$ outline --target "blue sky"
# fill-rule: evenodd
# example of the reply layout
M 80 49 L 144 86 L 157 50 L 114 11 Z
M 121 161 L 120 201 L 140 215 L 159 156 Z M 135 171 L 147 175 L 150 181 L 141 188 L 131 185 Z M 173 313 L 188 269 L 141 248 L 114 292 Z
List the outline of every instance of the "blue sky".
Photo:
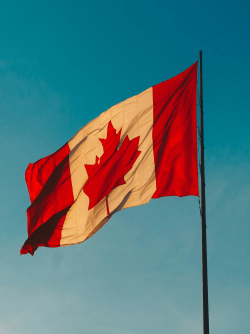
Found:
M 27 165 L 57 150 L 88 122 L 113 105 L 183 71 L 197 60 L 199 49 L 203 50 L 206 190 L 207 196 L 208 270 L 210 325 L 211 333 L 246 334 L 250 333 L 249 314 L 250 307 L 249 224 L 250 181 L 249 174 L 250 153 L 249 124 L 250 119 L 249 86 L 250 65 L 249 22 L 250 6 L 248 1 L 130 1 L 21 1 L 11 0 L 0 5 L 0 129 L 1 147 L 0 182 L 1 186 L 0 235 L 0 334 L 53 334 L 57 333 L 120 334 L 178 333 L 197 334 L 202 332 L 201 237 L 198 197 L 164 198 L 150 201 L 148 205 L 124 210 L 115 215 L 96 235 L 80 245 L 55 249 L 39 248 L 34 257 L 28 255 L 20 257 L 19 251 L 26 238 L 26 209 L 30 204 L 24 176 Z

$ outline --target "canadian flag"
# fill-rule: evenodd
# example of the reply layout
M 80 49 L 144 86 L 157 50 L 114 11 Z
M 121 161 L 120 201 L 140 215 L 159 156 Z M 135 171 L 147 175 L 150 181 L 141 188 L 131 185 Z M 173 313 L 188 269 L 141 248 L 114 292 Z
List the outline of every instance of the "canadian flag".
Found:
M 197 140 L 196 118 L 197 72 L 197 62 L 185 71 L 171 79 L 150 88 L 138 95 L 130 98 L 112 107 L 82 128 L 77 134 L 55 153 L 28 166 L 25 176 L 32 205 L 27 209 L 28 227 L 28 237 L 21 250 L 21 254 L 29 253 L 33 255 L 39 246 L 58 247 L 81 243 L 92 236 L 111 218 L 113 214 L 123 209 L 148 203 L 151 198 L 157 198 L 165 196 L 177 196 L 198 195 Z

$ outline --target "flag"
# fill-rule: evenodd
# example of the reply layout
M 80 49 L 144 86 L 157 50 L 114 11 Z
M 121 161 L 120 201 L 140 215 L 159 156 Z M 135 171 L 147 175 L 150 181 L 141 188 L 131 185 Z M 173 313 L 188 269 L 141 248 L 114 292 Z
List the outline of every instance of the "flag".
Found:
M 197 140 L 196 116 L 197 74 L 197 62 L 182 73 L 112 107 L 82 128 L 78 133 L 56 152 L 28 166 L 25 176 L 31 202 L 27 212 L 28 237 L 21 250 L 21 254 L 29 253 L 33 255 L 39 246 L 56 247 L 78 244 L 88 239 L 94 234 L 117 212 L 123 209 L 148 203 L 151 198 L 157 198 L 165 196 L 179 196 L 198 195 Z

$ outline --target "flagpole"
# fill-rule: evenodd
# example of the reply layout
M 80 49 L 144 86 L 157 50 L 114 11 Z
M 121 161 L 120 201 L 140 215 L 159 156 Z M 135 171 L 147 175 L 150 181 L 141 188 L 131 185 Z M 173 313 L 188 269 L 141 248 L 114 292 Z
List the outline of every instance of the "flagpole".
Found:
M 208 286 L 207 263 L 207 248 L 206 225 L 206 212 L 205 189 L 205 177 L 204 154 L 204 141 L 203 108 L 203 95 L 202 60 L 202 51 L 199 52 L 200 60 L 200 119 L 200 166 L 201 188 L 201 223 L 202 245 L 202 280 L 203 302 L 203 334 L 209 334 L 209 319 L 208 298 Z

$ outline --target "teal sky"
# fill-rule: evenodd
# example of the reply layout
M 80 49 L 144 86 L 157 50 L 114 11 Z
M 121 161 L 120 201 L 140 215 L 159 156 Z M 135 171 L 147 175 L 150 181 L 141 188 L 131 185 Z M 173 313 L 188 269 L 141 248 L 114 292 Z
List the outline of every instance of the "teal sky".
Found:
M 202 332 L 201 235 L 198 197 L 177 198 L 173 197 L 151 200 L 149 204 L 119 212 L 93 237 L 79 245 L 55 249 L 39 248 L 33 258 L 29 255 L 19 256 L 20 249 L 27 236 L 26 210 L 30 203 L 24 177 L 27 165 L 54 152 L 88 122 L 113 105 L 183 71 L 198 59 L 199 49 L 203 52 L 205 145 L 205 156 L 207 203 L 208 265 L 210 332 L 214 334 L 249 334 L 250 288 L 249 280 L 250 192 L 250 138 L 249 133 L 250 111 L 249 93 L 250 59 L 249 27 L 250 1 L 159 1 L 59 1 L 51 0 L 25 1 L 9 0 L 0 4 L 0 129 L 1 147 L 0 182 L 1 186 L 0 235 L 0 334 L 66 334 L 70 333 L 105 334 L 197 334 Z

